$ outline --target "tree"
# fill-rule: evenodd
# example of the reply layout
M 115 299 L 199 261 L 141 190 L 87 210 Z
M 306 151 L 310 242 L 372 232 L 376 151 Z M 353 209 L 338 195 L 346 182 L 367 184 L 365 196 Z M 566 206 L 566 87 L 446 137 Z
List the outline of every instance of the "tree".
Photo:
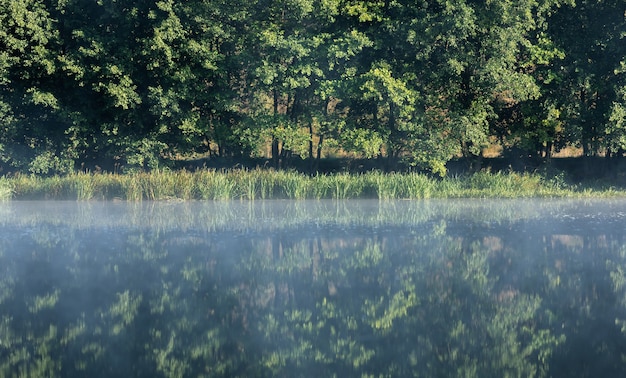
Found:
M 425 16 L 415 21 L 421 32 L 413 33 L 411 41 L 418 51 L 420 76 L 424 78 L 422 89 L 425 99 L 426 119 L 435 126 L 439 133 L 445 133 L 444 143 L 458 143 L 457 151 L 467 157 L 480 156 L 483 148 L 488 144 L 489 129 L 497 120 L 499 111 L 540 97 L 540 83 L 534 73 L 540 67 L 547 64 L 555 57 L 552 45 L 542 32 L 546 27 L 546 19 L 556 7 L 561 5 L 561 1 L 525 1 L 512 3 L 489 1 L 483 4 L 471 2 L 435 2 Z
M 273 2 L 270 7 L 263 3 L 255 3 L 253 9 L 255 13 L 253 26 L 249 35 L 253 62 L 249 62 L 250 86 L 256 88 L 253 93 L 252 116 L 262 127 L 261 133 L 269 138 L 271 146 L 271 156 L 276 167 L 279 165 L 279 159 L 286 156 L 290 150 L 298 150 L 306 141 L 306 134 L 303 134 L 299 122 L 304 110 L 303 106 L 308 100 L 307 95 L 311 94 L 310 88 L 323 75 L 312 56 L 319 42 L 316 36 L 320 26 L 315 21 L 315 9 L 314 2 L 307 0 Z
M 54 26 L 54 21 L 43 1 L 36 0 L 20 1 L 2 0 L 0 4 L 0 119 L 2 130 L 0 134 L 0 160 L 15 169 L 26 170 L 36 173 L 46 173 L 50 170 L 69 171 L 73 168 L 71 162 L 76 153 L 67 145 L 66 127 L 68 120 L 59 112 L 61 105 L 53 90 L 51 79 L 57 70 L 56 51 L 59 45 L 59 35 Z
M 557 94 L 558 101 L 564 104 L 563 117 L 568 128 L 567 132 L 570 137 L 570 142 L 581 146 L 585 156 L 595 156 L 605 150 L 609 156 L 622 148 L 620 140 L 622 132 L 617 127 L 617 122 L 610 123 L 609 118 L 619 119 L 619 101 L 620 85 L 617 79 L 620 74 L 620 64 L 626 53 L 623 40 L 625 30 L 623 2 L 615 0 L 601 1 L 576 0 L 575 6 L 561 8 L 550 17 L 548 31 L 550 36 L 565 53 L 565 57 L 560 63 L 560 69 L 555 71 L 559 77 L 559 85 L 562 89 Z

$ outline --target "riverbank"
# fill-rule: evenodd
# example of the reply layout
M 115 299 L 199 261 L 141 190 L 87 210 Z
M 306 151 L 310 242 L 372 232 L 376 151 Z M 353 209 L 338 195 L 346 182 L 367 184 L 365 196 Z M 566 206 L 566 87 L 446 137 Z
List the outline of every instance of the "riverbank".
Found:
M 494 173 L 483 171 L 477 173 L 437 178 L 421 173 L 386 173 L 375 171 L 356 174 L 345 173 L 309 175 L 292 171 L 256 170 L 200 170 L 192 172 L 184 170 L 163 170 L 148 172 L 123 174 L 101 173 L 79 173 L 63 176 L 42 177 L 31 175 L 18 175 L 0 178 L 0 200 L 118 200 L 131 201 L 154 200 L 249 200 L 272 199 L 342 199 L 373 198 L 382 199 L 471 198 L 570 197 L 611 197 L 626 196 L 626 190 L 600 181 L 586 183 L 570 183 L 561 175 L 551 175 L 535 173 L 500 172 Z

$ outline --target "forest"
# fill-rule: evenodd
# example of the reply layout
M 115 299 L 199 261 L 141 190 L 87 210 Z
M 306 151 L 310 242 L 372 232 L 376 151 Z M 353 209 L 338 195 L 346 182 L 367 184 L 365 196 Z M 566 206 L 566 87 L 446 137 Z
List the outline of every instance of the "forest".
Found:
M 25 172 L 44 175 L 69 173 L 82 169 L 154 169 L 176 160 L 197 158 L 268 159 L 277 167 L 289 159 L 317 160 L 330 156 L 394 159 L 423 171 L 445 176 L 447 163 L 456 158 L 480 158 L 488 148 L 503 156 L 514 153 L 545 159 L 567 147 L 578 149 L 585 157 L 621 157 L 626 150 L 626 4 L 623 0 L 217 0 L 134 0 L 0 0 L 0 173 Z

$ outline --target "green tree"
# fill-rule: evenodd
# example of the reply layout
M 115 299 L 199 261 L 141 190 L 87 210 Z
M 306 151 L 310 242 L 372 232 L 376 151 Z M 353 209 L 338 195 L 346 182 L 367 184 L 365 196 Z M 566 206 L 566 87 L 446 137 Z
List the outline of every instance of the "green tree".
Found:
M 546 26 L 546 18 L 554 8 L 560 5 L 559 1 L 529 1 L 512 3 L 490 2 L 483 3 L 438 1 L 415 3 L 399 1 L 349 1 L 342 9 L 348 22 L 373 42 L 359 57 L 360 66 L 346 85 L 347 89 L 341 98 L 347 114 L 347 122 L 354 134 L 366 140 L 382 142 L 382 149 L 391 157 L 408 155 L 414 164 L 445 175 L 445 163 L 461 152 L 465 157 L 478 156 L 489 141 L 490 125 L 497 119 L 497 110 L 505 104 L 515 104 L 539 98 L 540 87 L 533 73 L 537 66 L 546 65 L 555 55 L 553 47 L 542 32 Z
M 70 163 L 75 156 L 75 151 L 67 144 L 66 127 L 68 120 L 60 111 L 62 105 L 55 94 L 52 78 L 57 70 L 56 51 L 59 46 L 59 35 L 56 29 L 54 20 L 43 1 L 34 0 L 24 1 L 2 0 L 0 4 L 0 119 L 2 131 L 0 135 L 0 158 L 2 162 L 21 170 L 29 170 L 35 173 L 47 173 L 51 170 L 68 171 L 73 168 Z
M 222 56 L 220 50 L 227 39 L 229 30 L 220 28 L 221 22 L 212 20 L 213 14 L 220 14 L 224 4 L 199 2 L 181 3 L 170 1 L 144 1 L 126 5 L 115 2 L 88 3 L 78 1 L 69 3 L 57 10 L 64 51 L 59 58 L 64 76 L 60 77 L 61 91 L 70 114 L 75 115 L 75 120 L 69 131 L 74 137 L 83 158 L 97 161 L 104 158 L 118 159 L 140 166 L 158 166 L 160 158 L 193 151 L 209 144 L 204 138 L 217 139 L 212 131 L 213 119 L 229 112 L 229 88 L 225 86 L 224 72 L 217 68 Z
M 624 20 L 624 2 L 616 0 L 599 1 L 576 0 L 574 6 L 563 7 L 549 18 L 549 35 L 565 53 L 564 59 L 560 61 L 560 67 L 555 71 L 559 78 L 560 91 L 555 93 L 556 100 L 563 104 L 563 117 L 566 123 L 570 143 L 581 146 L 586 156 L 595 156 L 606 150 L 608 156 L 624 149 L 621 140 L 623 133 L 619 127 L 620 97 L 621 89 L 618 75 L 622 75 L 620 68 L 626 52 L 623 39 L 626 28 Z
M 252 115 L 262 129 L 258 131 L 269 139 L 271 146 L 271 157 L 277 167 L 279 160 L 292 150 L 297 150 L 302 141 L 299 121 L 302 111 L 302 104 L 306 102 L 305 94 L 314 82 L 322 75 L 311 55 L 318 42 L 313 38 L 316 34 L 313 30 L 317 27 L 314 17 L 314 2 L 307 0 L 272 2 L 270 6 L 262 2 L 255 3 L 253 8 L 256 13 L 253 19 L 254 24 L 249 35 L 252 61 L 249 70 L 251 85 L 257 88 L 253 93 Z
M 561 1 L 539 1 L 503 2 L 489 1 L 483 4 L 471 2 L 437 2 L 427 11 L 425 16 L 415 21 L 422 33 L 415 32 L 411 34 L 411 41 L 418 51 L 420 74 L 422 78 L 426 119 L 441 133 L 445 133 L 444 144 L 456 143 L 459 149 L 449 149 L 465 156 L 480 156 L 482 149 L 488 144 L 489 128 L 497 119 L 498 110 L 539 98 L 541 94 L 539 83 L 533 73 L 537 68 L 549 63 L 555 53 L 553 47 L 542 31 L 547 27 L 546 19 L 556 7 L 560 6 Z

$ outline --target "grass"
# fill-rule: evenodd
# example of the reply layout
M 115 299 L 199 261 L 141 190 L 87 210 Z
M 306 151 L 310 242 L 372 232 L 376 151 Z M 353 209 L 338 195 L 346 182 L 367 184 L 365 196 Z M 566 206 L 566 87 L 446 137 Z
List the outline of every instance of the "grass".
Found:
M 392 173 L 372 172 L 360 174 L 349 174 L 345 173 L 310 176 L 292 171 L 258 170 L 203 170 L 195 172 L 163 170 L 146 173 L 119 174 L 101 173 L 77 173 L 65 176 L 42 177 L 31 175 L 18 175 L 0 178 L 0 200 L 50 199 L 87 201 L 92 200 L 126 200 L 131 201 L 154 200 L 246 200 L 269 199 L 339 199 L 376 198 L 382 200 L 440 198 L 508 198 L 531 197 L 611 197 L 626 196 L 626 189 L 604 183 L 570 184 L 560 176 L 548 177 L 539 174 L 521 173 L 498 173 L 480 172 L 472 175 L 449 177 L 441 179 L 418 173 Z
M 12 190 L 9 181 L 5 178 L 0 178 L 0 201 L 5 201 L 11 198 L 12 196 Z

